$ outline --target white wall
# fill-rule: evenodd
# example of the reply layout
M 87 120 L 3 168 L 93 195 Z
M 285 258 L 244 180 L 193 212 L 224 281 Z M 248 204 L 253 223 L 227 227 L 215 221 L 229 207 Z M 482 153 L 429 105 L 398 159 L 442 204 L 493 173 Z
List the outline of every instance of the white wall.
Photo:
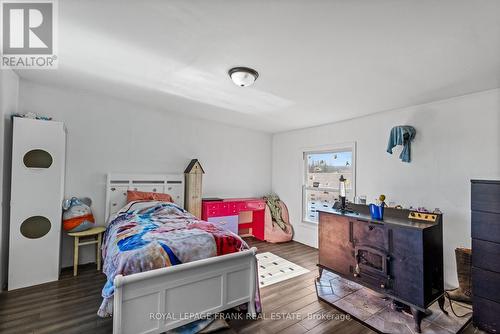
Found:
M 448 284 L 456 284 L 454 248 L 458 246 L 470 246 L 470 178 L 500 178 L 500 90 L 492 90 L 418 106 L 385 112 L 347 121 L 311 128 L 276 134 L 273 138 L 273 166 L 272 181 L 273 189 L 288 205 L 292 222 L 296 231 L 295 240 L 317 248 L 317 225 L 301 222 L 301 184 L 303 177 L 302 148 L 356 141 L 357 145 L 357 195 L 367 195 L 368 200 L 372 200 L 383 192 L 389 200 L 408 206 L 424 206 L 431 209 L 438 207 L 444 212 L 444 233 L 445 279 Z M 400 150 L 391 155 L 385 152 L 390 129 L 395 125 L 409 124 L 416 128 L 417 134 L 412 146 L 412 164 L 403 163 L 398 158 Z
M 272 188 L 289 206 L 292 221 L 296 231 L 295 240 L 313 246 L 317 246 L 317 230 L 315 225 L 301 222 L 302 149 L 355 141 L 357 145 L 357 194 L 373 199 L 380 193 L 386 194 L 389 201 L 415 206 L 438 207 L 444 212 L 444 237 L 446 282 L 452 285 L 456 284 L 453 249 L 458 246 L 470 246 L 470 178 L 500 178 L 500 90 L 493 90 L 382 113 L 338 123 L 282 133 L 270 135 L 207 121 L 185 117 L 180 114 L 155 109 L 89 92 L 49 87 L 22 80 L 19 89 L 19 110 L 23 112 L 31 111 L 51 116 L 66 123 L 68 134 L 65 196 L 90 196 L 94 202 L 93 208 L 99 222 L 103 224 L 105 173 L 110 172 L 145 172 L 150 173 L 181 172 L 191 158 L 199 158 L 207 173 L 204 179 L 204 196 L 259 196 L 270 191 L 272 170 Z M 405 164 L 398 159 L 399 149 L 391 156 L 385 152 L 390 127 L 406 123 L 417 128 L 417 136 L 412 145 L 412 164 Z M 72 265 L 72 241 L 65 236 L 62 251 L 62 266 Z M 86 249 L 81 262 L 93 261 L 93 251 Z
M 2 161 L 0 164 L 0 186 L 2 190 L 0 193 L 0 198 L 1 202 L 0 211 L 1 222 L 0 227 L 0 292 L 3 287 L 7 279 L 8 255 L 9 226 L 10 202 L 10 176 L 11 168 L 10 164 L 11 148 L 11 131 L 10 126 L 11 122 L 10 115 L 17 112 L 18 99 L 19 79 L 16 73 L 11 70 L 3 69 L 0 72 L 0 157 L 2 157 Z
M 161 173 L 182 173 L 191 158 L 199 158 L 206 173 L 203 180 L 203 196 L 235 197 L 261 196 L 270 191 L 271 181 L 271 135 L 208 121 L 185 117 L 177 113 L 170 113 L 164 110 L 155 110 L 129 102 L 84 91 L 76 91 L 44 86 L 22 80 L 20 86 L 19 111 L 24 112 L 36 112 L 64 122 L 67 128 L 67 147 L 65 197 L 86 196 L 93 198 L 92 207 L 99 224 L 104 224 L 105 188 L 106 172 Z M 71 239 L 66 236 L 63 238 L 62 259 L 62 266 L 71 266 L 73 248 Z M 91 248 L 84 251 L 81 262 L 94 261 L 94 253 Z

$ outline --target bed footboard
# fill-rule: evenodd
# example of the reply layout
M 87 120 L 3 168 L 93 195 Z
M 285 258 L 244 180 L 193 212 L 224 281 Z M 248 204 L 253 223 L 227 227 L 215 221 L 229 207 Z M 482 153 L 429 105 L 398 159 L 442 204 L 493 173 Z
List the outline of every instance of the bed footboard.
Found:
M 114 282 L 115 289 L 114 295 L 113 334 L 161 333 L 199 319 L 200 316 L 225 310 L 249 302 L 249 312 L 255 316 L 256 272 L 256 248 L 240 252 L 201 260 L 183 264 L 149 271 L 126 276 L 116 275 Z

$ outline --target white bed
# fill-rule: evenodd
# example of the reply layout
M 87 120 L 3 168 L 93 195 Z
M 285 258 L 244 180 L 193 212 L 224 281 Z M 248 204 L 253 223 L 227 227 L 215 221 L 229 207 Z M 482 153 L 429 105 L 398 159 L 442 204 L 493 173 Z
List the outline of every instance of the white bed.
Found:
M 161 333 L 196 320 L 201 316 L 222 311 L 248 302 L 250 315 L 255 317 L 256 273 L 256 247 L 241 252 L 210 258 L 125 276 L 117 275 L 114 280 L 113 319 L 113 333 Z M 106 190 L 106 217 L 108 218 L 126 204 L 126 193 L 128 189 L 166 193 L 170 194 L 178 205 L 183 206 L 184 196 L 184 177 L 181 173 L 177 175 L 145 174 L 108 174 Z

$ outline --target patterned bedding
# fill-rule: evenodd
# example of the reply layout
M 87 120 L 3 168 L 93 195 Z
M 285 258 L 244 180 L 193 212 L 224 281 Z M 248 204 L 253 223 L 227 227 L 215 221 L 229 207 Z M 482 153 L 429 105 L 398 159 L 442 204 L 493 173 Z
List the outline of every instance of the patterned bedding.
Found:
M 98 312 L 99 316 L 104 317 L 112 314 L 112 305 L 114 289 L 113 281 L 117 274 L 127 275 L 202 259 L 241 251 L 249 248 L 247 244 L 237 235 L 225 229 L 219 224 L 202 221 L 176 205 L 172 203 L 152 201 L 136 201 L 128 204 L 111 219 L 106 231 L 102 247 L 102 252 L 104 261 L 103 270 L 107 277 L 107 281 L 102 291 L 103 301 Z

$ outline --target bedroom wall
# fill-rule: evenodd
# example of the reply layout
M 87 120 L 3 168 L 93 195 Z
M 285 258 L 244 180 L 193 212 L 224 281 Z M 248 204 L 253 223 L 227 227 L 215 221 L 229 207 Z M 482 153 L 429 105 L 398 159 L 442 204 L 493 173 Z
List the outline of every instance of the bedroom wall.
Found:
M 7 279 L 8 257 L 9 223 L 10 207 L 10 176 L 11 168 L 10 164 L 11 158 L 11 130 L 10 126 L 11 122 L 10 115 L 17 112 L 18 100 L 19 79 L 16 73 L 9 69 L 1 69 L 0 73 L 0 156 L 3 160 L 0 164 L 0 185 L 2 190 L 0 193 L 0 215 L 1 219 L 0 230 L 0 290 L 3 289 Z
M 206 172 L 203 181 L 203 196 L 239 197 L 262 196 L 270 191 L 271 181 L 271 135 L 204 120 L 185 117 L 178 113 L 152 109 L 144 106 L 85 91 L 64 89 L 45 86 L 22 80 L 20 84 L 19 111 L 24 112 L 36 112 L 64 122 L 67 128 L 67 147 L 65 196 L 87 196 L 93 199 L 92 207 L 99 224 L 104 224 L 105 190 L 106 172 L 156 173 L 182 173 L 191 158 L 199 158 Z M 72 266 L 73 241 L 65 235 L 63 239 L 62 258 L 62 267 Z M 84 247 L 81 263 L 95 261 L 93 247 Z
M 323 126 L 276 134 L 273 138 L 273 168 L 272 179 L 273 189 L 288 205 L 292 222 L 295 228 L 295 240 L 317 248 L 317 225 L 301 222 L 301 188 L 303 176 L 302 148 L 356 141 L 357 147 L 357 195 L 367 195 L 368 201 L 372 201 L 381 193 L 386 193 L 388 200 L 408 206 L 424 206 L 432 209 L 439 207 L 444 213 L 444 231 L 445 277 L 447 284 L 455 285 L 457 281 L 455 268 L 454 249 L 459 246 L 470 246 L 470 178 L 500 178 L 500 90 L 497 89 L 412 107 L 384 112 L 365 117 Z M 398 159 L 400 148 L 391 155 L 385 152 L 389 131 L 394 125 L 412 124 L 418 132 L 412 146 L 412 164 L 403 163 Z

